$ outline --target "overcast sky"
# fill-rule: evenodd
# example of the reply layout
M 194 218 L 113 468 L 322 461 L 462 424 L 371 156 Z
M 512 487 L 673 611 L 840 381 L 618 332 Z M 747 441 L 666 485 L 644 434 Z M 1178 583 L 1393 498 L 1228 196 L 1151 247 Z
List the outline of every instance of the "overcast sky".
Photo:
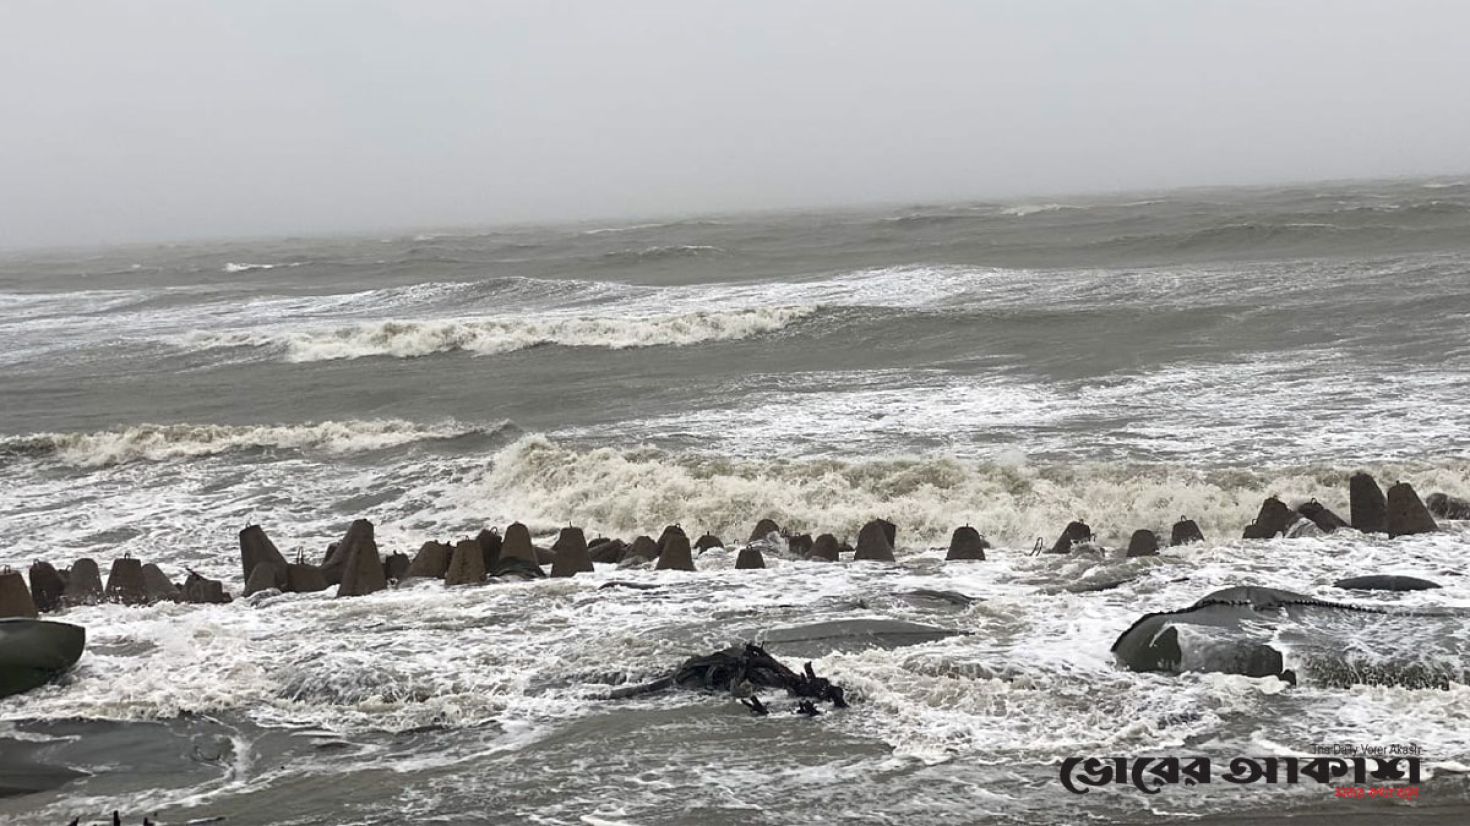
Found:
M 638 0 L 434 2 L 0 0 L 0 247 L 407 228 L 833 204 L 927 201 L 1215 183 L 1470 172 L 1470 3 L 1463 0 L 1023 0 L 768 0 Z

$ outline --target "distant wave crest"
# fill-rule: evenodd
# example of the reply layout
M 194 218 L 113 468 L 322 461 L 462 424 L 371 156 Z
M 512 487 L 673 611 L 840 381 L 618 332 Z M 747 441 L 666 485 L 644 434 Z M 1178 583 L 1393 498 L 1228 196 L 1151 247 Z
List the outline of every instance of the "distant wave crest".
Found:
M 265 333 L 236 332 L 192 334 L 188 343 L 202 348 L 244 346 L 283 348 L 288 362 L 309 362 L 377 356 L 409 358 L 459 351 L 481 354 L 507 353 L 540 345 L 576 346 L 621 349 L 656 346 L 682 346 L 714 341 L 742 339 L 774 331 L 815 312 L 816 306 L 798 307 L 752 308 L 728 312 L 701 312 L 650 318 L 573 317 L 532 320 L 467 319 L 410 320 L 370 322 L 327 330 L 306 330 Z
M 243 263 L 227 262 L 223 268 L 224 272 L 233 274 L 255 270 L 268 270 L 283 267 L 287 268 L 301 266 L 301 262 L 288 262 L 279 264 L 273 263 Z
M 343 453 L 383 449 L 422 441 L 448 439 L 498 430 L 511 426 L 504 422 L 489 428 L 453 423 L 427 425 L 391 420 L 335 421 L 293 425 L 144 424 L 111 430 L 85 433 L 42 433 L 0 439 L 0 459 L 25 457 L 54 459 L 64 464 L 85 467 L 99 467 L 137 461 L 164 461 L 256 449 L 316 450 Z
M 644 261 L 686 258 L 725 254 L 726 250 L 710 245 L 657 245 L 635 250 L 630 249 L 606 253 L 603 257 L 611 260 Z

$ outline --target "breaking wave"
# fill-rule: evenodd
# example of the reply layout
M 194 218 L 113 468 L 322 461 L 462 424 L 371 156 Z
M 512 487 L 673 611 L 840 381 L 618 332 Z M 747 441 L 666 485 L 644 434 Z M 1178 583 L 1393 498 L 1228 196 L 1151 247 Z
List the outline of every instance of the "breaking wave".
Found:
M 640 250 L 624 250 L 606 253 L 602 256 L 607 259 L 634 262 L 656 260 L 688 258 L 724 254 L 724 249 L 709 245 L 659 245 L 644 248 Z
M 1000 210 L 1000 214 L 1015 217 L 1025 217 L 1030 215 L 1069 210 L 1080 210 L 1087 209 L 1087 207 L 1054 203 L 1046 203 L 1044 204 L 1027 204 L 1012 206 Z
M 657 346 L 684 346 L 714 341 L 737 340 L 775 331 L 816 312 L 817 306 L 753 308 L 729 312 L 697 312 L 672 316 L 644 318 L 575 317 L 520 321 L 485 319 L 414 320 L 370 322 L 327 330 L 304 330 L 267 333 L 236 332 L 191 334 L 188 344 L 204 348 L 245 346 L 282 348 L 289 362 L 309 362 L 379 356 L 410 358 L 459 351 L 485 355 L 511 352 L 541 345 L 553 345 L 621 349 Z
M 290 262 L 282 264 L 266 263 L 240 263 L 228 262 L 223 266 L 223 271 L 227 273 L 237 273 L 255 270 L 268 270 L 283 267 L 296 267 L 301 265 L 301 262 Z
M 756 521 L 767 516 L 793 531 L 828 532 L 854 540 L 862 523 L 879 516 L 899 524 L 901 546 L 942 545 L 958 525 L 973 524 L 993 541 L 1028 548 L 1037 537 L 1053 538 L 1073 518 L 1086 519 L 1109 547 L 1125 544 L 1132 531 L 1143 527 L 1165 532 L 1183 515 L 1197 520 L 1211 540 L 1237 538 L 1268 495 L 1277 494 L 1288 502 L 1316 498 L 1345 517 L 1347 480 L 1357 468 L 1306 466 L 1263 470 L 1231 469 L 1193 470 L 1183 466 L 1104 463 L 1077 464 L 976 461 L 931 456 L 894 460 L 783 459 L 751 460 L 667 452 L 653 448 L 580 450 L 531 434 L 502 449 L 482 483 L 483 495 L 500 499 L 507 515 L 548 527 L 573 523 L 626 538 L 676 522 L 690 530 L 743 539 Z M 1470 490 L 1470 459 L 1431 465 L 1382 465 L 1366 468 L 1381 478 L 1412 480 L 1421 492 Z
M 184 424 L 143 424 L 119 429 L 87 433 L 44 433 L 0 439 L 0 462 L 9 457 L 49 458 L 73 466 L 99 467 L 137 461 L 162 461 L 257 449 L 315 450 L 336 453 L 346 453 L 384 449 L 422 441 L 450 439 L 473 434 L 494 432 L 510 426 L 506 421 L 489 427 L 450 422 L 434 425 L 423 425 L 396 420 L 328 421 L 313 424 L 240 426 Z

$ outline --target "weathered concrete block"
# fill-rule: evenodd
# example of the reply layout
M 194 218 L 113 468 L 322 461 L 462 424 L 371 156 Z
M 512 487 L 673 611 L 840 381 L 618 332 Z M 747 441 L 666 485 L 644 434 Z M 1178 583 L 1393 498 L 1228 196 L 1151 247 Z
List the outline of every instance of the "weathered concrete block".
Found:
M 493 529 L 483 529 L 476 535 L 476 541 L 481 546 L 483 562 L 486 571 L 494 570 L 501 557 L 503 542 L 501 535 Z M 446 566 L 448 558 L 448 546 L 446 546 Z
M 72 564 L 63 594 L 63 602 L 68 605 L 89 605 L 101 602 L 104 596 L 104 591 L 99 568 L 96 562 L 88 557 L 77 560 Z
M 25 579 L 19 572 L 6 568 L 0 570 L 0 618 L 36 618 L 39 614 Z
M 839 561 L 839 544 L 836 538 L 830 533 L 823 533 L 817 537 L 808 556 L 812 560 L 834 562 Z
M 401 581 L 407 578 L 408 572 L 411 562 L 407 555 L 400 553 L 395 553 L 388 556 L 384 561 L 384 574 L 386 579 L 390 581 Z
M 1126 556 L 1130 557 L 1149 556 L 1157 555 L 1159 550 L 1159 538 L 1152 530 L 1139 529 L 1131 536 Z
M 353 522 L 337 549 L 343 560 L 340 570 L 341 580 L 336 596 L 362 596 L 386 589 L 387 585 L 382 562 L 374 537 L 374 529 L 371 521 L 359 519 Z
M 143 577 L 141 561 L 130 557 L 123 557 L 114 560 L 105 590 L 105 597 L 107 601 L 120 603 L 126 605 L 145 605 L 149 602 Z
M 1439 530 L 1437 523 L 1410 484 L 1404 482 L 1400 482 L 1390 487 L 1386 500 L 1386 519 L 1387 531 L 1391 537 L 1434 532 Z
M 484 582 L 486 575 L 483 560 L 483 551 L 477 540 L 463 540 L 456 544 L 445 576 L 445 586 L 476 585 Z
M 453 549 L 447 544 L 429 540 L 423 544 L 411 562 L 407 573 L 407 577 L 418 577 L 443 579 L 448 570 Z M 495 549 L 495 560 L 499 558 L 498 540 Z M 483 568 L 484 546 L 481 544 Z
M 1058 554 L 1071 553 L 1074 545 L 1093 541 L 1093 533 L 1090 527 L 1084 522 L 1078 520 L 1069 523 L 1052 547 L 1050 552 Z
M 620 559 L 619 563 L 627 559 L 640 558 L 652 561 L 657 559 L 659 555 L 658 543 L 652 538 L 646 535 L 637 536 L 632 544 Z
M 284 589 L 286 585 L 284 578 L 288 562 L 268 537 L 260 525 L 250 525 L 239 532 L 239 539 L 243 578 L 248 581 L 254 568 L 261 563 L 271 563 L 280 574 L 280 578 L 273 587 Z
M 762 518 L 756 525 L 752 531 L 748 541 L 754 542 L 755 541 L 766 539 L 768 535 L 773 533 L 780 534 L 780 527 L 774 520 L 767 518 Z
M 1350 516 L 1352 527 L 1364 533 L 1387 533 L 1387 504 L 1385 495 L 1374 478 L 1367 473 L 1359 472 L 1350 478 Z
M 882 561 L 895 562 L 893 538 L 897 536 L 894 524 L 877 518 L 864 525 L 859 534 L 854 559 L 858 561 Z
M 62 607 L 66 582 L 62 576 L 50 563 L 39 561 L 32 565 L 29 571 L 31 596 L 36 609 L 42 613 L 54 612 Z
M 325 578 L 318 567 L 305 563 L 294 563 L 287 566 L 287 575 L 288 591 L 295 593 L 313 593 L 323 591 L 329 587 Z
M 149 602 L 179 602 L 182 598 L 181 589 L 171 581 L 156 564 L 150 563 L 142 566 L 142 573 L 145 591 Z
M 763 557 L 758 545 L 748 545 L 739 551 L 736 562 L 735 569 L 765 569 L 765 565 Z
M 1170 544 L 1174 546 L 1206 541 L 1204 535 L 1196 522 L 1192 519 L 1182 518 L 1172 527 Z
M 986 559 L 985 550 L 990 547 L 988 542 L 981 536 L 977 529 L 967 525 L 956 529 L 953 533 L 946 557 L 947 561 L 982 561 Z
M 567 527 L 562 529 L 552 549 L 556 555 L 552 563 L 550 577 L 569 577 L 582 572 L 593 572 L 594 568 L 587 547 L 583 530 L 577 527 Z
M 500 552 L 500 559 L 517 559 L 539 566 L 539 558 L 526 525 L 517 522 L 510 525 L 505 532 Z
M 683 530 L 676 526 L 669 526 L 665 531 L 661 539 L 658 560 L 655 570 L 680 570 L 691 571 L 695 570 L 689 541 Z

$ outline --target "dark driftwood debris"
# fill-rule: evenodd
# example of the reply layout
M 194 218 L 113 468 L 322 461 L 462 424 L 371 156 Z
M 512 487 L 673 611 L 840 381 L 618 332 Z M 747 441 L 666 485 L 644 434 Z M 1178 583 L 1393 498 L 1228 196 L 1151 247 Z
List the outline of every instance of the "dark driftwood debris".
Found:
M 804 701 L 798 708 L 798 712 L 810 716 L 815 707 L 810 701 L 829 702 L 836 708 L 848 708 L 843 688 L 817 675 L 809 661 L 800 674 L 790 669 L 757 645 L 735 646 L 706 656 L 687 659 L 672 676 L 644 684 L 614 690 L 608 697 L 618 699 L 638 696 L 674 687 L 713 692 L 728 692 L 734 695 L 756 715 L 764 715 L 769 711 L 754 694 L 760 688 L 782 689 Z

